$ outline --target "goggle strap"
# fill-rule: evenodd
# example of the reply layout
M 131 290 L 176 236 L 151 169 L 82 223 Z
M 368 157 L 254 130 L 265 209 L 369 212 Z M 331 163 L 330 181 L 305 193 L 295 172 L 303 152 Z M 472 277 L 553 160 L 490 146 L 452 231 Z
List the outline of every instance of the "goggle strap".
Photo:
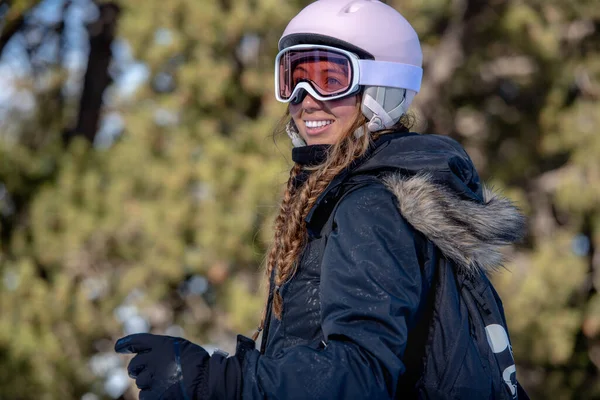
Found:
M 359 85 L 368 86 L 377 86 L 403 88 L 419 92 L 421 84 L 423 72 L 422 68 L 413 65 L 382 61 L 366 60 L 358 60 L 360 72 Z

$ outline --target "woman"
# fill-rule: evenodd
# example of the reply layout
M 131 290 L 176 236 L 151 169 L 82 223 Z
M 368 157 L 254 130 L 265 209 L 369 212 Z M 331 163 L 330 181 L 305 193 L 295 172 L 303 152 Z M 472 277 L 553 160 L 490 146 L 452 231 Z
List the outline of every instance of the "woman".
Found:
M 293 143 L 293 166 L 275 226 L 275 238 L 266 263 L 270 293 L 259 330 L 263 334 L 259 351 L 252 340 L 239 336 L 236 355 L 231 357 L 218 353 L 209 356 L 204 349 L 183 339 L 149 334 L 132 335 L 117 341 L 116 351 L 138 353 L 127 368 L 141 390 L 140 399 L 265 399 L 504 398 L 527 398 L 517 381 L 501 303 L 484 273 L 501 265 L 498 248 L 520 238 L 524 219 L 509 201 L 484 190 L 469 157 L 458 143 L 445 137 L 412 133 L 408 131 L 406 112 L 421 83 L 422 53 L 417 35 L 408 22 L 392 8 L 375 0 L 320 0 L 306 7 L 289 23 L 281 39 L 275 69 L 277 99 L 290 105 L 286 130 Z

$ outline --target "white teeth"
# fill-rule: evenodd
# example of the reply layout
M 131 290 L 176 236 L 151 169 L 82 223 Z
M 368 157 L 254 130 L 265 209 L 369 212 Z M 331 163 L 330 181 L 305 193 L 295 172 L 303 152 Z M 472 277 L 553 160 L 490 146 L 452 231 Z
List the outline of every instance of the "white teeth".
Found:
M 330 124 L 334 121 L 330 120 L 325 120 L 323 121 L 305 121 L 306 126 L 309 128 L 317 128 L 325 126 Z

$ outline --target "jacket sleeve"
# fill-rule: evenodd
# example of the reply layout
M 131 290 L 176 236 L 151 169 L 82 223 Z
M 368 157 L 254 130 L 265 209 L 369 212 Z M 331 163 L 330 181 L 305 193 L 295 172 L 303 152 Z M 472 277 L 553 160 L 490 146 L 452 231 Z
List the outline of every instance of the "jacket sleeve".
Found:
M 399 213 L 394 196 L 381 185 L 371 184 L 351 192 L 340 202 L 334 215 L 334 228 L 327 241 L 322 262 L 320 287 L 321 305 L 321 325 L 325 343 L 318 348 L 300 345 L 283 350 L 272 357 L 263 356 L 256 351 L 249 353 L 244 364 L 243 399 L 391 399 L 395 397 L 397 381 L 404 371 L 402 357 L 406 346 L 408 330 L 412 324 L 420 302 L 422 282 L 414 230 Z

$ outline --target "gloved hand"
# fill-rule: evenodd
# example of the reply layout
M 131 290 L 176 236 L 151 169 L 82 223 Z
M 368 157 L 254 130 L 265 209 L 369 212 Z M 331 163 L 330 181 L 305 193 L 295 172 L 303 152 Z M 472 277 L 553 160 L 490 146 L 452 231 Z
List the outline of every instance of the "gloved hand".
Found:
M 250 351 L 256 351 L 254 341 L 241 335 L 237 336 L 236 355 L 228 358 L 226 353 L 216 352 L 211 356 L 201 347 L 181 338 L 143 333 L 130 335 L 118 340 L 115 345 L 115 351 L 119 353 L 138 353 L 128 365 L 128 373 L 136 382 L 137 387 L 141 389 L 139 400 L 204 400 L 208 399 L 227 400 L 240 400 L 242 388 L 242 366 L 246 353 Z
M 115 345 L 115 351 L 119 353 L 138 353 L 130 362 L 128 368 L 129 376 L 136 380 L 136 385 L 141 390 L 139 400 L 184 400 L 205 399 L 209 397 L 207 393 L 209 360 L 210 356 L 203 348 L 186 340 L 181 338 L 142 333 L 130 335 L 119 339 Z

